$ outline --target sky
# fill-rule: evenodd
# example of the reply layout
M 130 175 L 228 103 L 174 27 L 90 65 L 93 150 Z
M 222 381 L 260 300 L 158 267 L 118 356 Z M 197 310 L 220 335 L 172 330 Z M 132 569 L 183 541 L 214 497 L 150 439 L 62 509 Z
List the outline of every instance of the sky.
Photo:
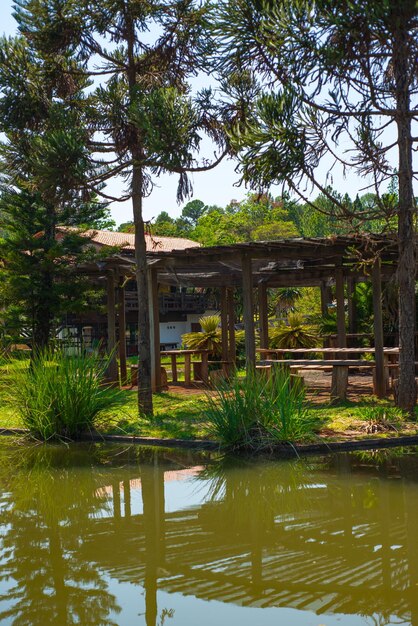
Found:
M 238 185 L 239 177 L 235 170 L 238 162 L 229 159 L 224 161 L 213 170 L 196 174 L 191 177 L 193 192 L 192 199 L 199 199 L 208 205 L 216 205 L 224 207 L 232 200 L 241 201 L 250 190 Z M 150 196 L 144 199 L 144 220 L 152 220 L 162 211 L 166 211 L 173 217 L 180 215 L 182 206 L 177 204 L 176 195 L 178 176 L 165 174 L 155 180 L 155 186 Z M 323 181 L 327 178 L 328 182 L 342 194 L 347 192 L 353 198 L 357 192 L 365 193 L 368 181 L 362 180 L 353 174 L 343 176 L 342 172 L 337 170 L 332 173 L 328 173 L 329 161 L 323 161 L 318 169 Z M 0 31 L 8 36 L 16 34 L 16 23 L 12 15 L 13 0 L 0 0 Z M 113 219 L 118 224 L 132 220 L 132 210 L 130 201 L 122 203 L 111 203 L 110 208 Z M 105 191 L 113 196 L 123 195 L 123 183 L 119 178 L 111 181 Z M 279 195 L 281 189 L 272 187 L 272 195 Z M 210 153 L 214 150 L 209 145 Z M 313 193 L 314 198 L 318 193 Z

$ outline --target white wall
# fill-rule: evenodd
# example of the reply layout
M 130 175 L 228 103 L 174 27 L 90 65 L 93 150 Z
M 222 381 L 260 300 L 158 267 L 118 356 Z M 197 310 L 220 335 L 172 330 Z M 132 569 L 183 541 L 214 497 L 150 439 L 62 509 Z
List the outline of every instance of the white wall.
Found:
M 174 322 L 166 322 L 160 323 L 160 344 L 169 343 L 176 343 L 179 345 L 176 347 L 180 348 L 182 341 L 180 336 L 188 331 L 187 322 L 179 321 Z
M 163 344 L 177 343 L 179 349 L 182 343 L 181 335 L 192 331 L 192 323 L 198 323 L 202 315 L 200 314 L 187 314 L 187 321 L 160 322 L 160 343 Z M 215 311 L 206 311 L 204 315 L 211 315 L 215 313 Z

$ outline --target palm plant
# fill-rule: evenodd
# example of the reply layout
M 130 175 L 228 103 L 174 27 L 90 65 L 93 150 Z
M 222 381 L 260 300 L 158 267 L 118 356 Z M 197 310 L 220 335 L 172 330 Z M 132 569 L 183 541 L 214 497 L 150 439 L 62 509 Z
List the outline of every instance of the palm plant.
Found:
M 292 349 L 299 348 L 312 348 L 318 346 L 318 336 L 314 331 L 311 325 L 307 324 L 301 314 L 295 313 L 291 313 L 288 317 L 288 323 L 279 325 L 270 330 L 270 344 L 272 348 Z
M 337 319 L 336 312 L 332 312 L 325 315 L 315 317 L 312 321 L 313 321 L 317 329 L 320 336 L 333 335 L 337 333 Z
M 270 300 L 270 306 L 271 312 L 276 314 L 277 318 L 282 314 L 286 314 L 294 311 L 295 303 L 302 295 L 301 289 L 293 287 L 283 287 L 275 290 Z
M 187 348 L 193 350 L 209 350 L 210 354 L 217 357 L 221 355 L 222 349 L 222 341 L 220 325 L 221 320 L 219 314 L 209 315 L 211 316 L 201 317 L 199 320 L 202 330 L 198 332 L 191 332 L 182 335 L 182 341 Z

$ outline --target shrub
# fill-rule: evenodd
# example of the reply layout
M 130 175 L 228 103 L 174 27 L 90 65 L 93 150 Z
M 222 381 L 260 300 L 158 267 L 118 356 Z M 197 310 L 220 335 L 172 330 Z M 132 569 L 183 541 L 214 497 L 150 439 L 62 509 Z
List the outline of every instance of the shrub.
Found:
M 209 316 L 202 317 L 198 320 L 203 331 L 187 333 L 182 335 L 182 341 L 188 349 L 195 350 L 209 350 L 213 356 L 219 356 L 222 351 L 222 341 L 220 325 L 220 316 L 217 314 Z
M 11 402 L 19 414 L 24 424 L 32 434 L 43 440 L 54 438 L 76 439 L 83 432 L 92 428 L 98 418 L 124 402 L 123 392 L 104 383 L 104 374 L 109 361 L 95 355 L 82 354 L 70 357 L 61 351 L 46 350 L 34 355 L 29 368 L 16 370 L 9 394 Z
M 294 313 L 288 315 L 288 324 L 280 326 L 270 329 L 269 333 L 270 337 L 270 344 L 272 348 L 294 349 L 295 348 L 312 348 L 318 346 L 318 337 L 313 331 L 312 327 L 305 323 L 303 316 L 299 314 Z
M 291 384 L 290 374 L 283 370 L 277 370 L 269 380 L 253 374 L 244 379 L 234 379 L 230 384 L 217 387 L 215 396 L 208 396 L 208 406 L 205 412 L 211 434 L 227 448 L 236 449 L 259 449 L 268 448 L 278 443 L 292 442 L 312 436 L 319 421 L 309 411 L 305 403 L 305 391 L 302 385 Z

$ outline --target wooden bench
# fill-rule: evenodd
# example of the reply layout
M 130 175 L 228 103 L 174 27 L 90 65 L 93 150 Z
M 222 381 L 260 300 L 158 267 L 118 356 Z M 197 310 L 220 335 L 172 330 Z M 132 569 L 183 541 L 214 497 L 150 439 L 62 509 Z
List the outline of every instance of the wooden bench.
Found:
M 290 372 L 298 372 L 302 370 L 308 370 L 332 371 L 331 392 L 330 396 L 331 402 L 345 401 L 347 395 L 348 377 L 349 368 L 360 369 L 370 369 L 374 371 L 375 367 L 375 361 L 370 361 L 347 359 L 336 360 L 314 359 L 281 359 L 279 360 L 266 360 L 260 361 L 260 365 L 270 365 L 273 367 L 279 367 L 288 368 Z

